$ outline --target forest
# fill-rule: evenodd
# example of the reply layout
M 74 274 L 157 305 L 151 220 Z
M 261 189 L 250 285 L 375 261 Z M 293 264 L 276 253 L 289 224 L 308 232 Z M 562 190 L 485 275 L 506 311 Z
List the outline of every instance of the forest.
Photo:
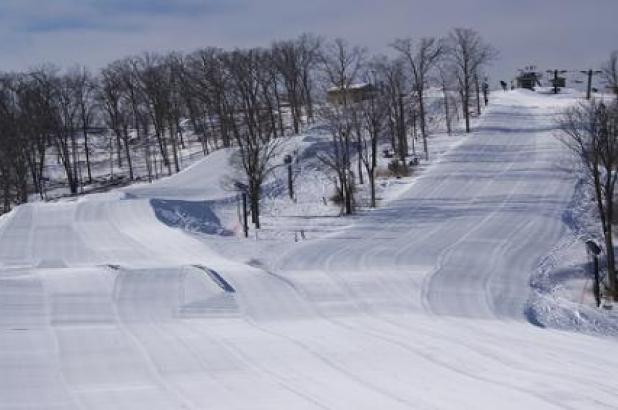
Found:
M 455 117 L 465 120 L 466 131 L 470 131 L 470 117 L 480 113 L 487 90 L 485 68 L 498 54 L 474 29 L 456 28 L 442 38 L 396 39 L 388 46 L 389 55 L 371 55 L 366 48 L 339 39 L 327 40 L 312 34 L 302 34 L 296 39 L 273 42 L 269 47 L 227 50 L 210 47 L 187 53 L 145 53 L 120 59 L 95 72 L 84 66 L 64 68 L 45 64 L 23 72 L 0 73 L 0 211 L 7 212 L 14 206 L 36 198 L 47 199 L 49 190 L 73 195 L 139 180 L 150 181 L 182 170 L 182 153 L 189 145 L 198 147 L 201 156 L 223 147 L 238 147 L 252 211 L 259 221 L 259 205 L 261 184 L 272 168 L 271 160 L 281 139 L 301 132 L 309 124 L 320 123 L 332 133 L 332 149 L 318 156 L 331 173 L 345 213 L 353 212 L 354 183 L 367 177 L 372 187 L 372 205 L 375 206 L 375 177 L 378 141 L 389 141 L 394 158 L 393 167 L 405 171 L 410 153 L 409 136 L 420 138 L 426 159 L 428 139 L 435 117 L 427 114 L 427 94 L 438 95 L 441 119 L 450 133 Z M 371 91 L 361 99 L 351 98 L 350 90 L 359 85 L 370 85 Z M 327 103 L 326 96 L 334 91 L 343 96 L 337 103 Z

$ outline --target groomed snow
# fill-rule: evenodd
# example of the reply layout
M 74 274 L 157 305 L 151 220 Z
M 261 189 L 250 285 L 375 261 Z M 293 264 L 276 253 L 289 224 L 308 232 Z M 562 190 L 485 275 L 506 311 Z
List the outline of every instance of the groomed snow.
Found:
M 227 195 L 214 181 L 215 167 L 225 167 L 227 152 L 216 154 L 175 177 L 125 190 L 127 196 L 111 193 L 72 202 L 24 205 L 0 220 L 0 409 L 312 409 L 562 409 L 617 408 L 618 394 L 615 373 L 618 366 L 617 340 L 530 325 L 531 277 L 571 231 L 563 217 L 573 197 L 576 179 L 560 165 L 568 155 L 553 135 L 556 110 L 573 100 L 518 91 L 495 95 L 493 104 L 475 130 L 379 209 L 353 219 L 353 224 L 325 237 L 271 249 L 249 264 L 260 242 L 217 236 L 204 240 L 163 222 L 155 201 L 214 201 Z

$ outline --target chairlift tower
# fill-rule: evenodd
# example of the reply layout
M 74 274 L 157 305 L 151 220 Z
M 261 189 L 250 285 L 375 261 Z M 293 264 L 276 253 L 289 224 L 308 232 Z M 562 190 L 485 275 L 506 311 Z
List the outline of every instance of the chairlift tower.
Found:
M 564 87 L 565 85 L 565 78 L 558 75 L 563 74 L 564 74 L 568 72 L 568 70 L 561 70 L 556 69 L 552 70 L 548 70 L 545 72 L 552 74 L 553 74 L 552 84 L 553 86 L 553 92 L 554 94 L 558 94 L 560 87 Z
M 593 75 L 598 74 L 602 74 L 602 70 L 596 70 L 588 69 L 590 70 L 586 70 L 580 71 L 580 72 L 587 75 L 587 90 L 586 99 L 589 100 L 591 99 L 592 87 L 592 81 Z

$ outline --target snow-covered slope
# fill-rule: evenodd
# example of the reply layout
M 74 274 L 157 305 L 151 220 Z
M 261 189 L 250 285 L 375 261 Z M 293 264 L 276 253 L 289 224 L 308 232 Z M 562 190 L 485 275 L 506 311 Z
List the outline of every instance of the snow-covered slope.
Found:
M 327 272 L 354 286 L 355 277 L 365 272 L 370 285 L 360 291 L 371 292 L 382 283 L 391 284 L 392 271 L 416 271 L 420 297 L 411 298 L 423 302 L 424 308 L 434 313 L 473 317 L 495 317 L 522 318 L 530 292 L 529 279 L 541 258 L 549 253 L 568 228 L 560 218 L 573 194 L 574 182 L 563 166 L 565 150 L 553 134 L 554 111 L 550 108 L 538 106 L 548 99 L 517 91 L 502 96 L 467 140 L 441 158 L 440 163 L 419 177 L 412 187 L 386 207 L 370 213 L 357 224 L 341 234 L 322 241 L 310 242 L 283 256 L 277 266 L 280 271 L 305 270 Z M 351 276 L 345 275 L 340 271 L 349 271 Z
M 618 401 L 614 372 L 618 365 L 617 340 L 535 327 L 526 320 L 532 273 L 569 231 L 562 217 L 575 189 L 573 178 L 558 167 L 566 152 L 552 136 L 555 106 L 569 100 L 515 91 L 499 95 L 477 130 L 426 170 L 408 188 L 382 208 L 355 219 L 352 225 L 329 237 L 271 248 L 257 260 L 269 270 L 244 264 L 256 242 L 216 236 L 205 241 L 170 226 L 157 212 L 168 209 L 155 201 L 213 201 L 227 196 L 212 177 L 225 161 L 225 151 L 157 184 L 126 189 L 128 199 L 114 192 L 74 202 L 21 206 L 0 223 L 0 409 L 174 409 L 293 409 L 316 408 L 355 409 L 513 408 L 554 409 L 613 408 Z M 228 246 L 225 257 L 213 249 Z

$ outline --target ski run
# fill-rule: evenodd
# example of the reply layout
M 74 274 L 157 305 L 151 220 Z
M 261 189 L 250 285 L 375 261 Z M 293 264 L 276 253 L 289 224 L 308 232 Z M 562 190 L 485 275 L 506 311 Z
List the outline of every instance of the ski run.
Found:
M 581 203 L 576 174 L 569 172 L 570 153 L 556 137 L 556 113 L 581 97 L 576 92 L 555 96 L 519 90 L 492 94 L 492 103 L 469 135 L 435 136 L 431 161 L 411 177 L 381 181 L 379 208 L 350 217 L 338 217 L 333 207 L 322 204 L 324 178 L 310 151 L 323 137 L 318 132 L 294 138 L 286 149 L 304 157 L 296 204 L 277 191 L 277 177 L 285 178 L 283 170 L 270 180 L 271 194 L 265 201 L 264 229 L 245 240 L 238 226 L 236 193 L 225 187 L 232 150 L 217 151 L 170 178 L 79 198 L 21 205 L 0 219 L 0 409 L 606 409 L 618 407 L 618 348 L 612 312 L 596 313 L 589 299 L 580 299 L 585 280 L 553 278 L 552 273 L 569 261 L 587 261 L 580 233 L 567 215 Z

